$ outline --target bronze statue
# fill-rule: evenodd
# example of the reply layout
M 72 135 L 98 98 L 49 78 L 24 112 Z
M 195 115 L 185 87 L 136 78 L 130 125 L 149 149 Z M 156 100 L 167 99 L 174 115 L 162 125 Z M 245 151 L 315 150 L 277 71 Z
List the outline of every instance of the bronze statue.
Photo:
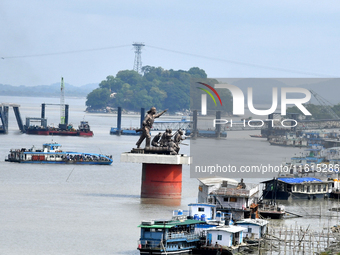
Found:
M 146 146 L 144 147 L 150 147 L 150 143 L 151 139 L 150 131 L 154 122 L 155 118 L 157 118 L 159 117 L 167 111 L 168 110 L 165 110 L 160 113 L 156 114 L 156 109 L 155 107 L 151 107 L 151 108 L 147 113 L 143 121 L 143 127 L 137 131 L 142 131 L 142 133 L 139 139 L 136 144 L 138 149 L 140 146 L 144 139 L 146 138 Z
M 162 135 L 162 134 L 160 131 L 153 139 L 151 143 L 151 145 L 155 147 L 159 147 L 160 145 L 160 139 Z

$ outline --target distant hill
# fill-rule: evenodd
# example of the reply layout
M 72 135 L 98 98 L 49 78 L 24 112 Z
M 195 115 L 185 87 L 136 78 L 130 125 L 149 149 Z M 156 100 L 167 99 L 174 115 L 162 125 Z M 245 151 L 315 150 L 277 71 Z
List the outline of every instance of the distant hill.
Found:
M 19 86 L 6 85 L 0 84 L 0 96 L 23 96 L 54 97 L 60 97 L 60 83 L 55 83 L 50 85 L 26 86 L 23 85 Z M 65 83 L 65 96 L 70 97 L 85 97 L 93 90 L 98 87 L 98 83 L 87 84 L 82 86 L 78 87 Z

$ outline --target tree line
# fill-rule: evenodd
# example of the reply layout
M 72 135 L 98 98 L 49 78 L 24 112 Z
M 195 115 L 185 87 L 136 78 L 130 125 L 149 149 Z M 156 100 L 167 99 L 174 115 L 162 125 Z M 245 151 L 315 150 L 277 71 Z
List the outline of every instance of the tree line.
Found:
M 206 83 L 212 86 L 218 83 L 217 80 L 208 78 L 205 71 L 197 67 L 191 67 L 188 71 L 180 70 L 166 70 L 160 67 L 144 66 L 142 69 L 142 75 L 132 70 L 123 70 L 118 72 L 116 76 L 110 75 L 98 85 L 100 86 L 87 95 L 86 107 L 91 110 L 99 110 L 108 107 L 116 108 L 117 107 L 132 111 L 139 111 L 141 107 L 148 108 L 154 106 L 158 109 L 167 109 L 171 112 L 200 109 L 201 94 L 205 92 L 197 88 L 201 86 L 198 82 Z M 216 90 L 222 99 L 223 105 L 215 104 L 212 98 L 208 96 L 207 104 L 209 110 L 219 110 L 232 112 L 232 99 L 229 90 Z

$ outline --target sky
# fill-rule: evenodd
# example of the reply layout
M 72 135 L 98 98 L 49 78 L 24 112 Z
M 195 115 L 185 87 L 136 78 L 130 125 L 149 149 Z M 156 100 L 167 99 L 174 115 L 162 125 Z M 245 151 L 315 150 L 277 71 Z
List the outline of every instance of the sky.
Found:
M 109 75 L 115 76 L 119 70 L 133 70 L 135 55 L 132 43 L 142 41 L 145 45 L 142 50 L 142 64 L 176 70 L 189 70 L 192 66 L 204 69 L 210 78 L 232 77 L 285 77 L 289 78 L 298 77 L 339 77 L 340 55 L 340 1 L 294 1 L 290 0 L 282 1 L 261 0 L 257 1 L 197 1 L 165 1 L 147 0 L 143 1 L 113 0 L 0 0 L 0 84 L 35 86 L 36 85 L 49 85 L 60 81 L 63 76 L 65 82 L 77 86 L 93 83 L 99 83 Z

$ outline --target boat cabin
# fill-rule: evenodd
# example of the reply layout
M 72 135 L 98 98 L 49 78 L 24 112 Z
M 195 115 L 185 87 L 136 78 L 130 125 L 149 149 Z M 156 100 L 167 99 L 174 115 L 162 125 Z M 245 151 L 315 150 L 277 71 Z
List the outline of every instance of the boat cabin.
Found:
M 259 219 L 244 219 L 240 221 L 235 222 L 237 223 L 235 224 L 244 228 L 243 233 L 244 238 L 255 239 L 257 239 L 262 238 L 265 233 L 266 233 L 268 221 L 267 220 Z
M 200 238 L 199 234 L 195 233 L 195 226 L 201 224 L 205 224 L 205 221 L 201 221 L 190 219 L 186 216 L 178 217 L 169 220 L 144 221 L 137 227 L 141 227 L 141 233 L 138 248 L 141 254 L 160 254 L 165 251 L 168 252 L 190 252 L 192 248 L 196 248 Z
M 224 246 L 229 247 L 236 246 L 242 243 L 243 241 L 243 231 L 246 229 L 240 226 L 236 226 L 232 225 L 233 226 L 219 226 L 208 229 L 207 231 L 206 246 Z
M 290 197 L 293 199 L 300 199 L 298 198 L 309 199 L 322 198 L 329 195 L 331 191 L 332 187 L 332 181 L 321 180 L 321 179 L 310 177 L 302 177 L 298 178 L 288 177 L 280 178 L 264 181 L 265 187 L 263 191 L 263 199 L 271 199 L 286 200 Z
M 55 152 L 60 151 L 61 153 L 61 145 L 57 143 L 45 143 L 47 144 L 43 144 L 43 152 Z

